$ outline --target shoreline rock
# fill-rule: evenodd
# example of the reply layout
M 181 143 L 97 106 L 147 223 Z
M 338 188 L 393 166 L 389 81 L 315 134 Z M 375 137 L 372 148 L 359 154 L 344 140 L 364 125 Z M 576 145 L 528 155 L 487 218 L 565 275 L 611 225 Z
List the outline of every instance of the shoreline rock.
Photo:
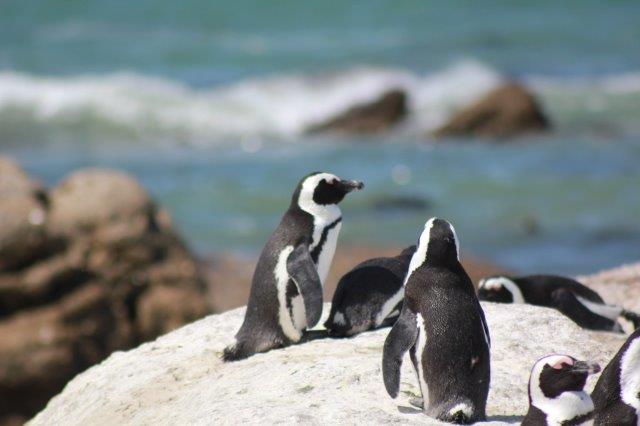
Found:
M 311 125 L 306 133 L 314 133 L 327 132 L 353 134 L 365 134 L 378 133 L 387 130 L 398 123 L 408 115 L 407 96 L 405 92 L 399 89 L 395 89 L 384 93 L 376 99 L 368 103 L 355 105 L 322 123 Z
M 224 364 L 219 359 L 222 349 L 230 343 L 243 317 L 244 307 L 221 314 L 209 316 L 131 351 L 115 353 L 104 362 L 77 376 L 29 424 L 34 426 L 53 424 L 207 424 L 270 423 L 299 424 L 353 423 L 376 424 L 398 422 L 409 424 L 439 424 L 409 405 L 409 399 L 419 394 L 418 384 L 407 356 L 402 368 L 401 395 L 394 401 L 385 392 L 381 375 L 381 352 L 388 328 L 364 333 L 349 339 L 320 339 L 256 355 L 246 360 Z M 530 368 L 537 358 L 550 353 L 562 352 L 606 364 L 624 341 L 624 336 L 583 330 L 555 310 L 527 305 L 502 305 L 483 302 L 492 337 L 492 384 L 488 404 L 489 425 L 513 423 L 522 418 L 527 408 L 527 385 Z M 592 378 L 587 387 L 592 388 L 597 378 Z
M 5 259 L 0 265 L 0 410 L 0 423 L 19 423 L 34 414 L 76 374 L 102 360 L 114 351 L 133 347 L 205 315 L 210 309 L 205 302 L 205 284 L 195 259 L 172 228 L 168 214 L 156 205 L 135 179 L 124 173 L 109 170 L 87 169 L 73 173 L 49 192 L 33 182 L 16 163 L 0 156 L 0 258 Z

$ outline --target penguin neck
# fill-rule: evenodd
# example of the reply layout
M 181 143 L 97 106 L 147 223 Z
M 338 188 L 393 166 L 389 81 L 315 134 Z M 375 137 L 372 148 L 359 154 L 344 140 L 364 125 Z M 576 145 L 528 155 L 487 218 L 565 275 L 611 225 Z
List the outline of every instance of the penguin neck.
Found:
M 546 414 L 549 424 L 561 424 L 566 421 L 589 415 L 593 412 L 594 408 L 593 402 L 590 396 L 584 390 L 580 391 L 566 391 L 554 398 L 549 398 L 544 395 L 541 389 L 538 387 L 532 390 L 533 397 L 531 399 L 531 404 Z
M 297 207 L 312 216 L 314 221 L 314 226 L 318 225 L 329 224 L 335 221 L 341 217 L 341 211 L 337 204 L 327 204 L 325 205 L 316 203 L 313 199 L 313 194 L 311 193 L 301 192 L 297 202 Z

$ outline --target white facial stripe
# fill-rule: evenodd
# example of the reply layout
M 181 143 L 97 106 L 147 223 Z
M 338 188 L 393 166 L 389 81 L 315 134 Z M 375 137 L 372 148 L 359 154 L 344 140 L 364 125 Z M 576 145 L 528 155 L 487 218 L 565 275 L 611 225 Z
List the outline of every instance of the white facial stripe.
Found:
M 454 225 L 449 224 L 450 228 L 451 231 L 454 237 L 455 244 L 456 248 L 456 253 L 458 261 L 460 261 L 460 246 L 456 231 L 455 230 L 453 226 Z
M 298 201 L 298 207 L 312 215 L 316 221 L 319 219 L 327 224 L 331 223 L 341 216 L 341 212 L 338 206 L 334 204 L 326 205 L 318 205 L 313 199 L 314 191 L 322 179 L 329 181 L 340 178 L 330 173 L 320 173 L 304 179 Z M 316 245 L 320 238 L 322 228 L 320 226 L 319 231 L 320 234 L 316 236 L 314 231 L 314 242 Z M 317 230 L 319 226 L 315 226 L 315 230 Z
M 417 373 L 421 390 L 423 401 L 423 406 L 425 410 L 429 405 L 429 392 L 422 366 L 422 359 L 427 340 L 426 332 L 422 315 L 419 312 L 416 316 L 416 323 L 418 330 L 418 336 L 416 346 Z
M 480 288 L 488 290 L 498 290 L 504 288 L 512 294 L 513 303 L 526 303 L 524 299 L 523 295 L 516 283 L 509 279 L 505 277 L 493 277 L 481 281 Z
M 552 399 L 545 396 L 540 387 L 540 375 L 545 365 L 553 366 L 564 362 L 573 364 L 573 360 L 569 357 L 565 355 L 550 355 L 537 361 L 532 370 L 529 383 L 529 389 L 532 399 L 531 403 L 542 411 L 547 415 L 548 424 L 560 424 L 564 421 L 593 411 L 594 407 L 591 397 L 585 391 L 567 391 Z
M 636 337 L 630 344 L 621 359 L 620 366 L 620 371 L 621 399 L 627 404 L 636 410 L 636 414 L 640 414 L 640 401 L 638 397 L 640 390 L 640 337 Z
M 430 231 L 433 225 L 435 218 L 431 218 L 425 225 L 422 233 L 419 239 L 419 242 L 415 252 L 412 257 L 410 263 L 403 285 L 404 287 L 409 279 L 411 275 L 418 267 L 424 263 L 426 259 L 428 246 L 430 238 Z
M 580 303 L 586 307 L 589 310 L 597 315 L 607 318 L 615 322 L 621 314 L 623 309 L 617 306 L 602 304 L 596 302 L 592 302 L 580 296 L 576 295 L 576 297 Z
M 289 245 L 281 251 L 274 271 L 277 284 L 277 291 L 279 306 L 279 323 L 285 335 L 290 339 L 295 342 L 299 341 L 301 337 L 301 333 L 296 327 L 293 322 L 286 303 L 286 289 L 289 278 L 286 266 L 288 257 L 295 247 Z

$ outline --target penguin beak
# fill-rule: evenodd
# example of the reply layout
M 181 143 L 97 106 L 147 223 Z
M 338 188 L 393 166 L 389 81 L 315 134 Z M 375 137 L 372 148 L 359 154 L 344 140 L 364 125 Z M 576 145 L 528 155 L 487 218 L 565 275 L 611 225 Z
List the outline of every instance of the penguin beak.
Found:
M 337 188 L 338 188 L 345 192 L 350 192 L 354 190 L 359 190 L 364 188 L 364 183 L 360 181 L 352 180 L 341 180 L 336 183 Z
M 571 370 L 574 372 L 579 373 L 595 374 L 601 371 L 599 364 L 595 363 L 591 363 L 583 361 L 576 361 L 573 365 Z

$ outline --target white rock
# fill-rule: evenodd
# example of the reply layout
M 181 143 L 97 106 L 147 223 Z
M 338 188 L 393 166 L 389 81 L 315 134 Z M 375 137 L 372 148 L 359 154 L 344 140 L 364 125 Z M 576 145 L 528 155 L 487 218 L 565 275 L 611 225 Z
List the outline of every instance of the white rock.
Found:
M 79 375 L 31 421 L 30 425 L 182 425 L 299 424 L 438 424 L 408 404 L 411 397 L 420 394 L 415 375 L 407 355 L 403 366 L 400 397 L 393 401 L 385 392 L 381 375 L 381 351 L 388 329 L 365 333 L 350 339 L 322 339 L 254 356 L 246 360 L 224 365 L 219 359 L 222 349 L 230 343 L 243 318 L 244 308 L 210 316 L 127 352 L 115 353 L 102 363 Z M 492 381 L 488 404 L 488 414 L 492 424 L 514 423 L 524 415 L 528 404 L 527 387 L 529 371 L 535 360 L 550 353 L 568 353 L 578 358 L 596 361 L 604 366 L 625 340 L 620 336 L 583 330 L 554 310 L 525 305 L 502 305 L 483 303 L 492 336 Z M 592 388 L 596 378 L 587 383 Z

